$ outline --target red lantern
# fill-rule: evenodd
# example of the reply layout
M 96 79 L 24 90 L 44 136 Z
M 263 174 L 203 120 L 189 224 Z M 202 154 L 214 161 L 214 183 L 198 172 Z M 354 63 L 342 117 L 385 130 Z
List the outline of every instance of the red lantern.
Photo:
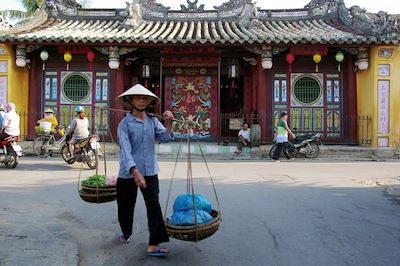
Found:
M 286 61 L 288 62 L 289 66 L 289 74 L 291 71 L 291 65 L 294 61 L 294 54 L 290 53 L 289 52 L 286 56 Z
M 93 63 L 96 56 L 95 53 L 89 50 L 87 53 L 87 57 L 86 55 L 88 61 L 89 61 L 90 64 L 89 65 L 90 69 L 92 69 L 92 63 Z

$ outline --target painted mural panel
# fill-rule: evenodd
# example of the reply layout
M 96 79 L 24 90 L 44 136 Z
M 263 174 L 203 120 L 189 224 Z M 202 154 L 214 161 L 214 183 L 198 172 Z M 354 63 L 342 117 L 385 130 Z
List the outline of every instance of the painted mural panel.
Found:
M 107 121 L 109 113 L 107 110 L 102 109 L 98 108 L 94 108 L 94 129 L 96 133 L 102 136 L 105 136 L 107 133 L 108 126 Z M 105 103 L 99 103 L 95 105 L 106 107 L 107 107 L 107 104 Z
M 303 116 L 302 118 L 303 122 L 303 126 L 302 130 L 307 131 L 312 131 L 312 109 L 308 108 L 303 108 Z
M 279 98 L 280 92 L 280 84 L 279 80 L 275 80 L 274 83 L 274 100 L 275 102 L 279 102 L 280 100 L 280 96 Z
M 216 93 L 217 83 L 217 78 L 210 76 L 175 76 L 166 78 L 166 95 L 167 99 L 166 104 L 170 103 L 173 106 L 167 106 L 167 109 L 171 109 L 177 119 L 191 119 L 194 123 L 193 134 L 192 138 L 207 139 L 216 137 L 217 129 L 217 111 L 216 107 L 217 97 Z M 187 138 L 188 135 L 183 124 L 179 123 L 175 123 L 174 130 L 175 134 L 175 138 Z
M 324 111 L 322 108 L 318 108 L 313 110 L 314 112 L 313 119 L 314 131 L 323 131 L 324 127 L 324 119 L 323 115 Z
M 388 134 L 389 132 L 389 106 L 390 88 L 390 84 L 389 80 L 379 80 L 378 83 L 378 134 Z
M 301 130 L 302 127 L 301 126 L 302 122 L 301 124 L 301 109 L 299 108 L 292 108 L 291 111 L 291 115 L 290 119 L 291 127 L 293 130 Z

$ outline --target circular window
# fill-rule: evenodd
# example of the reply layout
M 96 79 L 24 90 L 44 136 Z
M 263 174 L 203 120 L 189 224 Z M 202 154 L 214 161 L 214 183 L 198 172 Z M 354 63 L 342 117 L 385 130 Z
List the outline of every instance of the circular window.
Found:
M 322 94 L 322 90 L 320 82 L 314 77 L 310 76 L 302 76 L 295 81 L 293 90 L 293 94 L 299 103 L 306 104 L 310 104 L 314 103 L 320 98 Z
M 85 76 L 78 74 L 72 74 L 65 79 L 63 86 L 63 93 L 64 95 L 69 101 L 74 102 L 80 102 L 86 99 L 90 93 L 90 89 L 89 82 Z

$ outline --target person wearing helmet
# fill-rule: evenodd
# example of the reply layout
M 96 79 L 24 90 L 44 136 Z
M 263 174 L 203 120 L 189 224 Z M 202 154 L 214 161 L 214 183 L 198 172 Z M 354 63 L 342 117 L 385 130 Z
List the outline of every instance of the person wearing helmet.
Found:
M 158 176 L 159 168 L 155 156 L 155 139 L 161 142 L 167 142 L 171 139 L 173 114 L 169 111 L 165 111 L 163 115 L 165 126 L 155 117 L 148 114 L 148 110 L 152 105 L 156 104 L 159 99 L 156 95 L 141 85 L 137 84 L 129 89 L 121 95 L 117 97 L 117 101 L 127 106 L 132 108 L 132 111 L 123 118 L 118 126 L 118 135 L 120 150 L 119 170 L 117 182 L 117 194 L 118 218 L 122 234 L 119 240 L 124 243 L 129 242 L 129 238 L 132 234 L 132 227 L 134 211 L 137 194 L 137 189 L 140 188 L 142 194 L 146 205 L 149 231 L 150 235 L 147 251 L 148 256 L 165 256 L 169 251 L 165 248 L 160 247 L 158 244 L 169 241 L 165 226 L 159 201 L 159 189 Z
M 2 125 L 5 114 L 5 108 L 4 104 L 0 104 L 0 130 L 2 129 Z
M 55 129 L 58 125 L 58 122 L 56 117 L 54 116 L 55 112 L 50 108 L 46 109 L 45 108 L 44 114 L 44 118 L 41 119 L 36 122 L 39 124 L 42 122 L 50 122 L 51 124 L 50 132 L 53 133 L 54 133 Z M 40 126 L 37 126 L 36 129 L 37 132 L 39 132 L 41 131 Z
M 7 113 L 4 116 L 2 124 L 2 129 L 0 133 L 0 140 L 4 140 L 6 138 L 10 136 L 19 136 L 20 134 L 20 118 L 18 114 L 17 114 L 15 110 L 16 108 L 15 104 L 10 102 L 11 103 L 7 103 L 6 108 Z
M 275 134 L 274 140 L 276 141 L 277 145 L 277 146 L 274 153 L 272 158 L 273 162 L 280 162 L 279 159 L 282 151 L 287 159 L 289 160 L 291 159 L 287 151 L 288 139 L 288 135 L 290 135 L 294 140 L 295 136 L 290 129 L 287 124 L 287 119 L 288 115 L 286 112 L 282 112 L 280 116 L 280 119 L 277 124 Z
M 70 155 L 71 159 L 74 155 L 75 144 L 80 140 L 88 137 L 89 135 L 89 122 L 87 118 L 85 116 L 85 111 L 83 107 L 78 105 L 75 109 L 76 113 L 76 117 L 72 122 L 66 134 L 72 134 L 72 138 L 69 142 L 69 147 Z

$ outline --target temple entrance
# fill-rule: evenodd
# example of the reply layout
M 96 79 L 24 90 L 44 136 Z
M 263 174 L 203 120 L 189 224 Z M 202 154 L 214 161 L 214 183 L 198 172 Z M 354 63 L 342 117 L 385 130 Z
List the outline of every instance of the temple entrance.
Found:
M 243 87 L 241 79 L 230 79 L 226 76 L 221 76 L 220 93 L 220 113 L 241 113 L 243 110 L 244 101 L 243 100 Z

